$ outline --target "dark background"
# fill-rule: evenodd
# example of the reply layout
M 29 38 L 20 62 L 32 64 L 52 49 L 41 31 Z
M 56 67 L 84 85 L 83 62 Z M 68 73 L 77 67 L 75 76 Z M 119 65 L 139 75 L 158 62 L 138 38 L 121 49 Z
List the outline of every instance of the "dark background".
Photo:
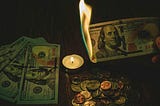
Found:
M 87 52 L 84 45 L 82 38 L 80 27 L 79 6 L 79 0 L 4 0 L 0 2 L 0 37 L 1 35 L 0 41 L 0 45 L 4 45 L 12 42 L 16 40 L 22 36 L 26 36 L 34 38 L 39 37 L 43 37 L 50 43 L 56 43 L 61 45 L 61 60 L 66 55 L 75 53 L 81 55 L 84 59 L 87 65 L 91 64 L 88 58 Z M 98 63 L 98 65 L 103 65 L 113 70 L 118 71 L 126 72 L 130 73 L 135 80 L 139 81 L 144 88 L 143 90 L 144 96 L 142 101 L 144 102 L 141 106 L 158 106 L 159 90 L 159 76 L 158 72 L 160 71 L 160 63 L 154 64 L 151 61 L 151 57 L 154 55 L 146 55 L 148 56 L 143 56 L 127 59 L 102 63 Z M 153 0 L 144 1 L 140 0 L 86 0 L 86 2 L 92 6 L 92 15 L 91 24 L 113 20 L 126 18 L 141 17 L 158 17 L 160 16 L 159 12 L 160 8 L 159 3 Z M 64 71 L 63 72 L 63 65 L 60 71 L 59 88 L 59 106 L 67 106 L 68 102 L 66 95 L 66 88 L 63 86 L 66 85 L 66 81 Z M 8 105 L 12 104 L 1 100 L 1 104 Z

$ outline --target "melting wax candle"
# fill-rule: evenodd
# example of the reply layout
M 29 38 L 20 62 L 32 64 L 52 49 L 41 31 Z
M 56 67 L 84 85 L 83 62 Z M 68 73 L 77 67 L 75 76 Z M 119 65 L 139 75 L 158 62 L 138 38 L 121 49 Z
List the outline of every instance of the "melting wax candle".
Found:
M 62 63 L 66 68 L 71 69 L 76 69 L 80 67 L 84 64 L 84 61 L 82 57 L 78 55 L 74 54 L 73 55 L 69 55 L 64 57 L 62 61 Z

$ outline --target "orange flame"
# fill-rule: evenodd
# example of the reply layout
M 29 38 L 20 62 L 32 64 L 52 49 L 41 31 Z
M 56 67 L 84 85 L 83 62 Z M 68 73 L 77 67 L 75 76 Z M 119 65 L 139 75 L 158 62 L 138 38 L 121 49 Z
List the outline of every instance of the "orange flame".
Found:
M 92 53 L 92 45 L 90 36 L 89 31 L 89 27 L 91 16 L 92 9 L 91 6 L 90 6 L 86 4 L 85 4 L 84 0 L 81 0 L 79 4 L 80 18 L 81 23 L 81 27 L 83 39 L 85 43 L 88 53 L 90 57 L 91 59 L 93 54 Z

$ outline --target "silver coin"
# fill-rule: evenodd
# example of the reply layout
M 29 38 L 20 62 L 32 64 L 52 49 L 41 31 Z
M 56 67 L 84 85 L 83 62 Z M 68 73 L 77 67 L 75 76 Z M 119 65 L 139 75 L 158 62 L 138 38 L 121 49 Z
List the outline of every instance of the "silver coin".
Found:
M 86 101 L 83 105 L 84 106 L 96 106 L 96 102 L 91 100 L 90 101 Z
M 85 91 L 89 90 L 86 88 L 88 87 L 86 87 L 89 81 L 90 80 L 86 80 L 82 81 L 80 85 L 81 85 L 81 89 Z
M 91 94 L 93 98 L 95 98 L 101 95 L 102 91 L 99 90 L 101 89 L 96 89 L 98 90 L 93 91 Z
M 71 82 L 74 84 L 80 84 L 81 81 L 79 77 L 78 76 L 74 76 L 76 77 L 73 77 Z
M 93 91 L 99 88 L 100 86 L 100 82 L 97 80 L 89 80 L 89 82 L 88 82 L 86 87 L 88 88 L 86 89 Z
M 117 100 L 116 99 L 115 103 L 120 105 L 125 103 L 126 101 L 126 97 L 122 96 Z
M 116 89 L 118 89 L 118 83 L 116 82 L 112 82 L 112 87 L 111 88 L 115 90 Z
M 82 90 L 80 84 L 74 85 L 76 84 L 71 84 L 71 87 L 72 91 L 77 92 L 81 92 Z
M 85 95 L 83 96 L 87 99 L 91 98 L 91 93 L 88 91 L 81 91 L 80 94 Z

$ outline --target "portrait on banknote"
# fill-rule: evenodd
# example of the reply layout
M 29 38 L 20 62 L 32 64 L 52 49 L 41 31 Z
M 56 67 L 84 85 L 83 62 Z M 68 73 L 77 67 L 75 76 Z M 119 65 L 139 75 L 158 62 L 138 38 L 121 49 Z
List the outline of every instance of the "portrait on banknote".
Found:
M 90 59 L 91 59 L 92 62 L 106 61 L 111 60 L 126 58 L 143 55 L 149 54 L 154 52 L 154 48 L 153 45 L 155 37 L 159 35 L 159 27 L 160 23 L 159 18 L 153 17 L 145 17 L 143 18 L 137 18 L 123 19 L 112 21 L 104 22 L 90 25 L 90 36 L 92 43 L 92 54 L 93 54 Z
M 96 57 L 101 58 L 112 56 L 122 55 L 121 54 L 120 46 L 126 47 L 125 46 L 125 40 L 122 40 L 122 38 L 119 32 L 115 26 L 111 25 L 107 25 L 103 27 L 102 27 L 100 31 L 100 34 L 98 40 L 98 47 L 99 51 L 97 52 L 96 53 Z M 125 49 L 124 47 L 123 49 Z

